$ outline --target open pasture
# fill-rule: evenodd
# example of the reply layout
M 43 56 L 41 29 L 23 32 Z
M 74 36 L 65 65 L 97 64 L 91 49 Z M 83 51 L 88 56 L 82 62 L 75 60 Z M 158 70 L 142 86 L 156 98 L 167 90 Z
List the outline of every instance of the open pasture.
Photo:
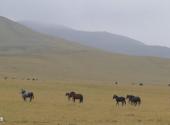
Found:
M 108 83 L 99 84 L 95 83 L 92 84 L 88 83 L 75 83 L 59 82 L 23 81 L 11 80 L 4 81 L 0 81 L 0 115 L 4 117 L 5 120 L 4 125 L 114 125 L 170 125 L 170 88 L 166 85 L 146 85 L 142 86 L 127 84 L 121 84 L 115 85 Z M 114 93 L 121 96 L 126 96 L 126 94 L 132 94 L 140 96 L 142 100 L 141 106 L 137 106 L 135 107 L 127 103 L 127 105 L 123 107 L 121 105 L 116 107 L 116 101 L 112 99 Z M 66 92 L 72 91 L 73 90 L 78 93 L 82 93 L 84 97 L 84 102 L 82 103 L 69 101 L 65 95 Z M 23 101 L 20 94 L 20 91 L 22 88 L 33 91 L 35 98 L 31 103 Z

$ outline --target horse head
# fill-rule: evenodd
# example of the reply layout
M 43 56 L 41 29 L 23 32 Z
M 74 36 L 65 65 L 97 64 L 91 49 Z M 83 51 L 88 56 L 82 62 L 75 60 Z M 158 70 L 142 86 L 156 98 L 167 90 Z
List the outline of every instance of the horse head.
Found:
M 66 96 L 69 96 L 70 94 L 68 92 L 64 95 Z
M 115 95 L 113 95 L 113 99 L 117 98 L 118 97 L 115 93 Z
M 21 94 L 27 93 L 26 92 L 26 90 L 22 89 L 21 90 Z
M 130 95 L 127 95 L 126 97 L 127 99 L 130 98 Z

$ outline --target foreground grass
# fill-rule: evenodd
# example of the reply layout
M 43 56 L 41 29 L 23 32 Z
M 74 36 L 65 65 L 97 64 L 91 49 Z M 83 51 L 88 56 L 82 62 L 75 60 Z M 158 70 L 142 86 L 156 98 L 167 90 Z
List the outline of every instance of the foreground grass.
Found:
M 39 82 L 17 81 L 0 81 L 0 115 L 4 116 L 6 120 L 5 125 L 114 125 L 166 125 L 170 125 L 170 92 L 168 87 L 161 85 L 148 85 L 140 87 L 141 86 L 127 85 L 119 85 L 115 86 L 110 84 L 79 84 L 73 83 L 47 82 Z M 113 94 L 123 95 L 124 96 L 127 94 L 133 94 L 138 95 L 142 97 L 142 105 L 139 107 L 134 107 L 128 104 L 124 107 L 116 106 L 114 101 L 112 99 Z M 84 95 L 84 104 L 69 102 L 65 96 L 65 92 L 73 90 Z M 23 102 L 19 93 L 21 88 L 32 90 L 35 94 L 35 100 L 31 103 Z

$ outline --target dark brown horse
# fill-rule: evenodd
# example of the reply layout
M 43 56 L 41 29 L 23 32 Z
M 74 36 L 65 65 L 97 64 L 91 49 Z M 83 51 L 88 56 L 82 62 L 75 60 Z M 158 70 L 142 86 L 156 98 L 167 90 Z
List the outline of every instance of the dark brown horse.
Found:
M 127 104 L 126 103 L 125 97 L 120 96 L 120 97 L 116 95 L 113 95 L 113 99 L 116 99 L 116 103 L 117 101 L 116 105 L 119 105 L 119 102 L 123 103 L 122 104 L 122 106 Z

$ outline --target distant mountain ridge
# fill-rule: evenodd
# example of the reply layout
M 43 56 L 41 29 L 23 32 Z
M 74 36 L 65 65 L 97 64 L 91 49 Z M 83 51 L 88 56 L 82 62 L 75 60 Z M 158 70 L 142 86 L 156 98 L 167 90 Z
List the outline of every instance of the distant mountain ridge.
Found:
M 53 36 L 62 38 L 66 39 L 70 41 L 74 41 L 88 46 L 97 48 L 102 49 L 109 52 L 124 54 L 140 56 L 152 56 L 159 57 L 170 58 L 170 48 L 161 46 L 150 46 L 143 43 L 137 40 L 135 40 L 131 38 L 119 35 L 113 34 L 106 32 L 92 32 L 80 31 L 72 29 L 67 27 L 54 25 L 48 25 L 31 22 L 19 22 L 22 24 L 39 32 Z
M 8 19 L 4 17 L 0 17 L 0 54 L 3 55 L 3 54 L 8 55 L 12 54 L 12 55 L 16 54 L 17 55 L 21 54 L 36 55 L 41 55 L 44 53 L 49 52 L 53 53 L 57 52 L 61 52 L 65 53 L 66 51 L 70 52 L 75 51 L 85 50 L 90 48 L 87 48 L 78 44 L 74 44 L 63 39 L 49 36 L 38 32 L 35 32 L 29 28 L 26 27 L 20 24 Z

